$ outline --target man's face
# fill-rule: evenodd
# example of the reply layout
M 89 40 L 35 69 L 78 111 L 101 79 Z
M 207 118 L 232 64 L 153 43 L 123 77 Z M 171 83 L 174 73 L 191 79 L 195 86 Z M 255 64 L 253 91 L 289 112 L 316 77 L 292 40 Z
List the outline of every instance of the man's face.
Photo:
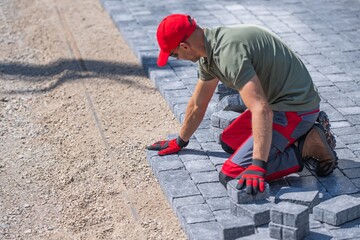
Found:
M 170 56 L 178 59 L 185 60 L 189 60 L 193 62 L 197 62 L 200 58 L 200 57 L 191 47 L 188 43 L 184 42 L 183 42 L 171 52 Z

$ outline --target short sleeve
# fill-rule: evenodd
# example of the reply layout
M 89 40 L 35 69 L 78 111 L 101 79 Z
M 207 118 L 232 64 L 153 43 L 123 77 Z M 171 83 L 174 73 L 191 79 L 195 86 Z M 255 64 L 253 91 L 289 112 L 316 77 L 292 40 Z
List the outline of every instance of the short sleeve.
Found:
M 205 81 L 209 81 L 217 77 L 213 75 L 206 69 L 206 64 L 204 59 L 201 58 L 198 62 L 199 74 L 199 79 Z
M 233 43 L 225 45 L 223 48 L 220 55 L 220 68 L 224 75 L 227 80 L 233 84 L 236 89 L 240 89 L 252 78 L 256 75 L 254 67 L 251 61 L 251 56 L 245 44 L 237 44 Z

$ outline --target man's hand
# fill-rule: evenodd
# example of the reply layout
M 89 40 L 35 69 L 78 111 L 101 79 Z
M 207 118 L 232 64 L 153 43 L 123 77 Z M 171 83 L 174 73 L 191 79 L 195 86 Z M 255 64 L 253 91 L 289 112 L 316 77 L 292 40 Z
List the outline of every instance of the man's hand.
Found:
M 160 150 L 157 154 L 161 156 L 171 154 L 179 152 L 180 150 L 188 145 L 189 141 L 186 141 L 186 142 L 180 138 L 180 135 L 178 138 L 170 140 L 160 141 L 157 142 L 147 147 L 148 150 Z
M 264 192 L 265 188 L 265 180 L 264 180 L 266 172 L 266 168 L 267 162 L 261 160 L 253 159 L 251 165 L 244 171 L 239 175 L 240 179 L 236 187 L 238 189 L 243 189 L 246 185 L 246 190 L 247 194 L 251 194 L 255 195 L 259 192 L 257 191 Z

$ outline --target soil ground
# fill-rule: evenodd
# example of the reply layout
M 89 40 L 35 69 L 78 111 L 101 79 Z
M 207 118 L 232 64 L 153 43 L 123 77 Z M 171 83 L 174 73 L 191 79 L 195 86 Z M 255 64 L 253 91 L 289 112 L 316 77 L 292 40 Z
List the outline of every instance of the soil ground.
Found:
M 181 239 L 187 239 L 177 219 L 168 204 L 146 160 L 144 146 L 178 131 L 179 125 L 166 105 L 163 99 L 150 82 L 131 51 L 119 34 L 109 17 L 103 10 L 98 0 L 0 0 L 0 239 Z

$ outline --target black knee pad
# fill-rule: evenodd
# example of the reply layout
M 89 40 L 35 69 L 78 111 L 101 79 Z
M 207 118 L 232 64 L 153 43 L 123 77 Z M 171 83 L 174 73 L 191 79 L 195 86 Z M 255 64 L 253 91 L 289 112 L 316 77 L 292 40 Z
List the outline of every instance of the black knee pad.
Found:
M 232 154 L 236 151 L 233 149 L 224 142 L 222 140 L 222 135 L 220 135 L 220 142 L 222 147 L 224 151 L 230 154 Z
M 235 179 L 226 175 L 222 172 L 220 170 L 219 176 L 219 180 L 222 185 L 226 188 L 227 188 L 227 183 L 232 180 Z

